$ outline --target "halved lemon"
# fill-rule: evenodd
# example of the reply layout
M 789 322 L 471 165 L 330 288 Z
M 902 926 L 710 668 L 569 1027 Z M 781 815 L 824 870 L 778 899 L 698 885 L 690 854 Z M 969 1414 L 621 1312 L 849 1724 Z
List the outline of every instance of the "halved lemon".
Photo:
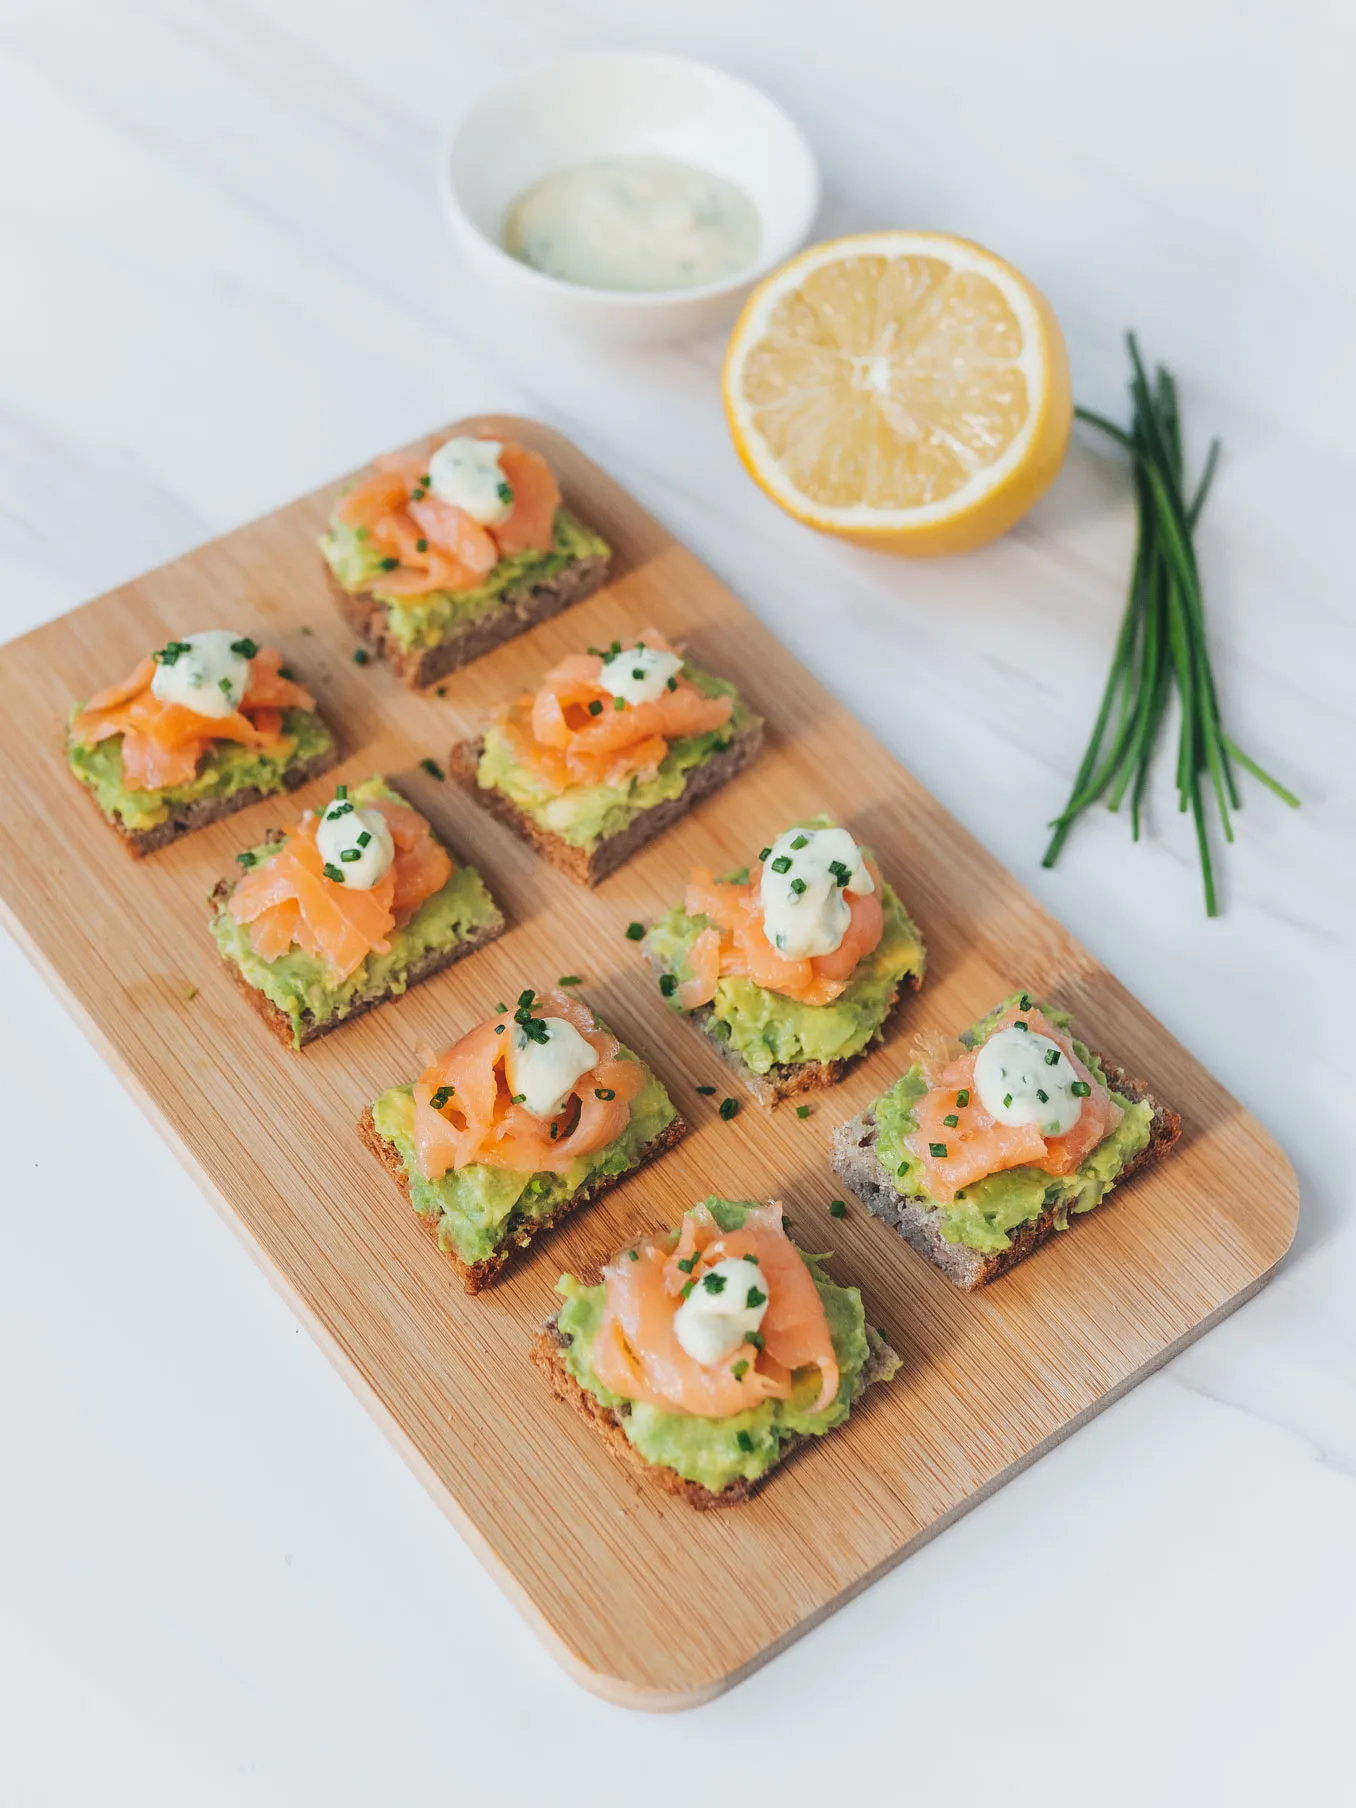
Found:
M 753 292 L 731 336 L 723 371 L 723 399 L 736 450 L 757 483 L 783 508 L 812 527 L 898 553 L 929 555 L 972 549 L 1004 532 L 1026 512 L 1052 481 L 1065 455 L 1072 421 L 1071 385 L 1064 341 L 1051 307 L 1034 287 L 1007 263 L 970 241 L 941 234 L 891 231 L 838 239 L 810 248 L 772 274 Z

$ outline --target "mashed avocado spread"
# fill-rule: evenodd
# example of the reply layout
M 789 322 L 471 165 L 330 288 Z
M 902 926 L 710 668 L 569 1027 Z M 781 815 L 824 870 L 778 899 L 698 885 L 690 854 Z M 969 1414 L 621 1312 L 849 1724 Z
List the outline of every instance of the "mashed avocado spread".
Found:
M 286 770 L 326 752 L 333 744 L 328 728 L 316 713 L 289 707 L 282 712 L 285 742 L 275 751 L 260 752 L 231 741 L 214 742 L 191 783 L 155 790 L 133 789 L 123 781 L 122 735 L 111 736 L 89 747 L 68 742 L 67 755 L 71 770 L 93 793 L 103 813 L 132 830 L 147 830 L 165 821 L 174 810 L 207 797 L 228 796 L 252 787 L 267 795 L 283 790 Z
M 1066 1228 L 1069 1213 L 1083 1213 L 1098 1205 L 1127 1163 L 1148 1144 L 1153 1111 L 1145 1101 L 1132 1101 L 1110 1089 L 1110 1096 L 1125 1114 L 1117 1127 L 1096 1146 L 1072 1175 L 1055 1177 L 1029 1165 L 995 1173 L 960 1190 L 951 1204 L 941 1204 L 926 1194 L 924 1166 L 903 1144 L 918 1128 L 911 1109 L 928 1090 L 921 1065 L 913 1065 L 872 1108 L 878 1125 L 877 1156 L 899 1193 L 934 1208 L 942 1215 L 941 1234 L 945 1240 L 989 1253 L 1010 1247 L 1010 1232 L 1055 1203 L 1060 1207 L 1059 1227 Z M 960 1037 L 971 1048 L 983 1042 L 1004 1012 L 1028 995 L 1017 992 Z M 1081 1061 L 1105 1084 L 1107 1076 L 1095 1056 L 1076 1038 L 1072 1044 Z M 1071 1015 L 1042 1004 L 1039 1008 L 1049 1021 L 1067 1030 Z
M 832 1061 L 852 1057 L 866 1047 L 891 1010 L 900 984 L 907 975 L 922 977 L 926 961 L 920 933 L 889 884 L 882 884 L 880 892 L 884 921 L 882 939 L 874 951 L 860 961 L 846 990 L 830 1005 L 807 1005 L 764 988 L 743 976 L 722 976 L 704 1024 L 708 1033 L 738 1054 L 751 1070 L 762 1075 L 778 1064 Z M 657 921 L 644 940 L 652 959 L 681 982 L 691 976 L 685 955 L 709 921 L 705 916 L 688 916 L 680 904 Z M 830 826 L 827 818 L 818 817 L 796 826 L 818 828 Z M 726 875 L 742 882 L 746 873 Z
M 723 749 L 756 720 L 732 684 L 687 661 L 682 673 L 708 697 L 730 696 L 735 702 L 729 722 L 707 733 L 674 739 L 654 778 L 632 777 L 620 785 L 575 786 L 559 794 L 551 792 L 537 776 L 515 763 L 507 741 L 492 727 L 487 731 L 476 777 L 481 789 L 497 788 L 543 827 L 571 845 L 591 851 L 601 840 L 621 832 L 642 812 L 682 794 L 689 772 Z
M 716 1493 L 736 1479 L 756 1480 L 779 1460 L 784 1442 L 798 1435 L 822 1435 L 845 1421 L 869 1361 L 877 1358 L 877 1374 L 885 1380 L 899 1365 L 881 1361 L 884 1340 L 866 1324 L 859 1290 L 837 1286 L 822 1271 L 819 1257 L 804 1257 L 824 1306 L 841 1380 L 835 1399 L 819 1413 L 809 1411 L 820 1389 L 817 1370 L 798 1371 L 792 1396 L 786 1400 L 771 1400 L 726 1419 L 706 1419 L 630 1402 L 603 1387 L 592 1369 L 589 1352 L 600 1328 L 606 1296 L 605 1285 L 587 1287 L 570 1274 L 563 1275 L 555 1288 L 564 1301 L 558 1315 L 559 1332 L 569 1341 L 563 1358 L 572 1376 L 604 1406 L 616 1411 L 626 1436 L 644 1458 Z M 704 1202 L 724 1231 L 737 1229 L 754 1204 L 711 1197 Z
M 334 520 L 318 542 L 338 584 L 349 592 L 369 591 L 385 609 L 391 633 L 405 652 L 437 645 L 451 629 L 487 616 L 506 591 L 522 583 L 548 579 L 583 558 L 609 555 L 608 544 L 562 506 L 557 511 L 553 525 L 554 545 L 552 552 L 525 551 L 500 560 L 478 588 L 455 592 L 433 592 L 416 597 L 383 596 L 380 583 L 383 573 L 382 555 L 365 530 Z
M 248 926 L 238 923 L 223 906 L 212 919 L 211 932 L 223 957 L 238 967 L 246 979 L 290 1019 L 297 1047 L 306 1015 L 320 1023 L 345 1016 L 366 995 L 397 996 L 405 991 L 410 970 L 427 955 L 445 948 L 498 919 L 500 913 L 482 879 L 474 868 L 459 866 L 440 890 L 428 898 L 406 925 L 391 932 L 387 954 L 371 953 L 347 979 L 336 983 L 327 964 L 295 946 L 277 960 L 263 961 L 252 948 Z M 360 807 L 381 798 L 408 806 L 407 800 L 376 779 L 351 788 L 350 797 Z M 256 863 L 263 863 L 278 850 L 275 844 L 264 843 L 251 850 Z
M 674 1120 L 676 1110 L 660 1082 L 647 1070 L 646 1084 L 633 1102 L 626 1130 L 610 1144 L 577 1160 L 562 1173 L 523 1173 L 475 1164 L 427 1181 L 419 1171 L 414 1140 L 414 1102 L 412 1086 L 387 1090 L 371 1106 L 375 1130 L 399 1152 L 416 1212 L 435 1220 L 440 1246 L 451 1248 L 468 1265 L 484 1260 L 501 1248 L 514 1223 L 548 1217 L 585 1186 L 605 1176 L 621 1175 L 637 1165 L 646 1146 Z M 623 1046 L 619 1058 L 635 1061 L 639 1058 Z

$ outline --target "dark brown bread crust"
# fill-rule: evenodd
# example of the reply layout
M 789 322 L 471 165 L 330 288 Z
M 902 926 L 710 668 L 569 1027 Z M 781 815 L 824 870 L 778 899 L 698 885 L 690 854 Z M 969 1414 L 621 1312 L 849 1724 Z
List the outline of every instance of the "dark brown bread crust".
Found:
M 638 815 L 622 832 L 605 838 L 591 852 L 574 846 L 544 828 L 495 787 L 483 788 L 476 783 L 476 771 L 483 748 L 483 737 L 458 744 L 449 753 L 449 770 L 481 807 L 511 828 L 552 866 L 577 883 L 591 888 L 626 862 L 640 848 L 684 816 L 699 802 L 733 779 L 756 757 L 762 745 L 765 724 L 758 718 L 732 739 L 727 748 L 692 770 L 679 797 L 663 801 Z
M 611 558 L 600 554 L 582 558 L 550 577 L 510 587 L 487 616 L 453 629 L 432 648 L 404 650 L 390 630 L 386 608 L 369 591 L 349 592 L 329 573 L 330 588 L 341 613 L 357 634 L 388 663 L 397 676 L 411 689 L 422 689 L 595 592 L 607 579 Z
M 563 1202 L 549 1217 L 523 1220 L 516 1226 L 510 1218 L 506 1242 L 489 1257 L 469 1265 L 441 1240 L 438 1223 L 430 1215 L 415 1212 L 416 1217 L 457 1271 L 468 1294 L 475 1294 L 494 1282 L 519 1249 L 525 1249 L 537 1237 L 586 1204 L 591 1203 L 678 1143 L 690 1128 L 680 1115 L 676 1117 L 643 1148 L 635 1165 L 619 1174 L 599 1177 Z M 408 1204 L 413 1208 L 407 1175 L 398 1150 L 377 1132 L 370 1107 L 365 1108 L 357 1126 L 360 1140 L 388 1171 Z
M 801 1433 L 783 1444 L 779 1460 L 754 1481 L 741 1478 L 717 1492 L 686 1479 L 670 1468 L 649 1463 L 627 1437 L 617 1412 L 605 1407 L 572 1376 L 562 1357 L 569 1341 L 560 1335 L 554 1314 L 538 1331 L 529 1350 L 533 1362 L 546 1377 L 556 1397 L 586 1418 L 605 1438 L 613 1453 L 666 1493 L 682 1499 L 697 1510 L 708 1511 L 741 1505 L 752 1497 L 799 1450 L 816 1440 Z M 882 1371 L 897 1358 L 889 1346 L 883 1343 L 870 1360 L 860 1380 L 856 1398 L 883 1376 Z
M 508 925 L 500 912 L 494 920 L 447 947 L 429 951 L 407 971 L 404 992 L 398 994 L 385 987 L 368 994 L 360 994 L 345 1014 L 317 1021 L 309 1011 L 303 1015 L 299 1044 L 294 1038 L 292 1022 L 262 991 L 252 985 L 237 964 L 222 956 L 222 963 L 240 992 L 271 1033 L 285 1048 L 300 1053 L 308 1044 L 410 990 L 501 936 Z M 208 897 L 209 913 L 215 917 L 229 899 L 239 879 L 222 878 Z M 282 831 L 274 828 L 265 837 L 266 842 L 279 843 L 285 838 Z
M 226 818 L 267 798 L 281 793 L 250 787 L 225 796 L 205 797 L 188 804 L 164 822 L 143 830 L 129 829 L 117 819 L 106 817 L 92 791 L 82 785 L 101 818 L 113 828 L 132 857 L 142 858 L 199 829 Z M 294 791 L 335 766 L 339 758 L 339 749 L 332 735 L 330 748 L 285 769 L 281 780 L 285 791 Z
M 866 1045 L 855 1055 L 826 1062 L 776 1063 L 764 1075 L 754 1072 L 739 1053 L 715 1033 L 715 1016 L 709 1005 L 685 1013 L 705 1035 L 721 1058 L 733 1071 L 756 1100 L 769 1108 L 799 1093 L 825 1089 L 839 1083 L 850 1070 L 884 1040 L 886 1027 L 898 1003 L 900 990 L 897 985 L 881 1022 Z M 910 974 L 900 984 L 917 993 L 921 985 L 921 976 Z M 662 974 L 668 970 L 661 961 L 647 955 L 656 972 Z
M 872 1214 L 886 1222 L 953 1284 L 968 1291 L 989 1283 L 1010 1270 L 1056 1233 L 1062 1208 L 1053 1205 L 1011 1233 L 1009 1249 L 987 1253 L 947 1242 L 941 1235 L 941 1213 L 899 1194 L 876 1152 L 878 1126 L 870 1109 L 834 1131 L 831 1163 L 839 1178 L 858 1196 Z M 1181 1134 L 1180 1115 L 1152 1099 L 1145 1085 L 1109 1063 L 1101 1062 L 1111 1088 L 1130 1100 L 1148 1102 L 1153 1108 L 1149 1143 L 1118 1174 L 1112 1186 L 1118 1188 L 1145 1166 L 1167 1155 Z M 1101 1204 L 1090 1213 L 1068 1215 L 1068 1225 L 1103 1208 Z

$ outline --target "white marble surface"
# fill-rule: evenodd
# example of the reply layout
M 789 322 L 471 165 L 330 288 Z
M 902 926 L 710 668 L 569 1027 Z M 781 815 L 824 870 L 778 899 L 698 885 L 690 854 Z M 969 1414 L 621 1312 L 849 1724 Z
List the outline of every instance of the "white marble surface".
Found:
M 758 1801 L 824 1802 L 850 1783 L 865 1800 L 1027 1804 L 1337 1802 L 1350 1787 L 1348 1732 L 1356 1607 L 1356 1244 L 1350 1179 L 1352 783 L 1350 497 L 1356 484 L 1356 262 L 1350 231 L 1352 12 L 1338 1 L 1151 0 L 1096 9 L 1059 0 L 846 3 L 394 0 L 5 0 L 0 7 L 0 636 L 14 634 L 450 416 L 489 405 L 541 414 L 620 474 L 1283 1139 L 1301 1174 L 1305 1212 L 1293 1257 L 1260 1299 L 732 1695 L 675 1723 L 629 1715 L 590 1699 L 558 1672 L 14 948 L 0 937 L 0 1799 L 7 1804 L 290 1804 Z M 1052 495 L 1015 535 L 980 556 L 918 569 L 813 538 L 765 505 L 735 464 L 716 395 L 718 344 L 626 357 L 531 338 L 461 281 L 434 204 L 433 147 L 461 96 L 536 55 L 620 41 L 691 50 L 760 79 L 806 124 L 826 167 L 825 233 L 890 223 L 948 227 L 991 243 L 1040 281 L 1066 324 L 1080 396 L 1118 409 L 1125 324 L 1180 372 L 1196 445 L 1218 428 L 1229 448 L 1202 539 L 1226 706 L 1239 737 L 1305 795 L 1299 817 L 1250 792 L 1219 923 L 1205 923 L 1183 825 L 1160 811 L 1151 844 L 1133 850 L 1116 820 L 1086 827 L 1054 875 L 1039 871 L 1042 830 L 1078 756 L 1118 609 L 1131 531 L 1122 473 L 1081 443 Z

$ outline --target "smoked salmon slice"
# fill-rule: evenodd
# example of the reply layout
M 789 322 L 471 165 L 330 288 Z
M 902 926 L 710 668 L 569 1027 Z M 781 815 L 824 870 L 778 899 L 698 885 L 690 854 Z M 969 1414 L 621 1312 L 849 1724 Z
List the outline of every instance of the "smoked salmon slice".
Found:
M 577 786 L 620 785 L 633 776 L 644 779 L 656 775 L 673 739 L 712 732 L 728 723 L 734 706 L 731 697 L 708 697 L 685 674 L 675 674 L 672 684 L 656 701 L 621 704 L 601 681 L 605 662 L 599 653 L 570 655 L 547 673 L 536 693 L 524 693 L 500 710 L 495 725 L 508 743 L 515 763 L 531 772 L 556 795 Z M 643 631 L 636 644 L 658 652 L 675 653 L 665 637 L 651 626 Z
M 294 946 L 325 962 L 336 981 L 347 979 L 370 954 L 388 952 L 390 932 L 404 924 L 452 875 L 454 865 L 423 816 L 407 806 L 376 797 L 369 804 L 385 817 L 395 848 L 395 860 L 375 886 L 359 891 L 326 878 L 316 836 L 319 818 L 309 810 L 271 858 L 248 871 L 232 891 L 226 907 L 237 922 L 248 926 L 251 945 L 263 961 L 281 959 Z
M 757 862 L 747 882 L 715 880 L 707 868 L 693 869 L 683 905 L 688 917 L 704 916 L 709 921 L 686 954 L 690 975 L 677 989 L 676 999 L 683 1008 L 693 1010 L 714 1000 L 721 976 L 744 975 L 759 986 L 805 1004 L 828 1005 L 843 993 L 860 961 L 878 946 L 883 936 L 882 880 L 873 858 L 865 860 L 876 890 L 866 894 L 844 892 L 851 916 L 840 947 L 829 954 L 801 959 L 787 958 L 771 942 L 764 927 L 760 888 L 762 861 Z
M 940 1038 L 931 1038 L 917 1051 L 930 1090 L 912 1107 L 917 1130 L 903 1140 L 906 1148 L 924 1166 L 927 1195 L 943 1204 L 951 1203 L 962 1188 L 991 1174 L 1027 1165 L 1054 1175 L 1070 1175 L 1119 1123 L 1124 1115 L 1095 1074 L 1077 1057 L 1071 1038 L 1038 1009 L 1012 1005 L 996 1020 L 992 1034 L 1022 1020 L 1031 1031 L 1056 1043 L 1077 1076 L 1089 1089 L 1076 1123 L 1064 1136 L 1046 1138 L 1035 1125 L 1008 1126 L 995 1120 L 983 1107 L 975 1081 L 976 1049 L 953 1048 Z
M 561 1018 L 579 1032 L 595 1051 L 598 1063 L 581 1077 L 559 1113 L 550 1120 L 536 1116 L 512 1098 L 504 1070 L 514 1019 L 505 1012 L 474 1028 L 426 1068 L 415 1083 L 415 1144 L 420 1171 L 430 1180 L 469 1166 L 481 1165 L 525 1173 L 563 1173 L 578 1158 L 596 1152 L 621 1136 L 630 1120 L 630 1105 L 646 1083 L 646 1071 L 638 1061 L 621 1056 L 619 1041 L 597 1022 L 585 1004 L 562 990 L 552 989 L 529 1006 L 539 1018 Z
M 74 717 L 69 730 L 75 743 L 88 747 L 114 735 L 122 736 L 121 756 L 125 783 L 136 789 L 155 790 L 192 783 L 201 760 L 215 741 L 232 741 L 260 751 L 279 752 L 289 744 L 282 732 L 282 709 L 314 710 L 312 695 L 282 671 L 280 654 L 273 648 L 260 648 L 250 661 L 249 681 L 238 711 L 223 717 L 204 716 L 180 704 L 163 702 L 151 689 L 157 662 L 148 655 L 123 682 L 96 693 Z
M 786 1236 L 781 1203 L 775 1201 L 751 1209 L 739 1230 L 723 1231 L 707 1206 L 699 1205 L 684 1216 L 680 1230 L 643 1238 L 603 1270 L 607 1304 L 589 1355 L 597 1378 L 611 1393 L 667 1411 L 714 1419 L 731 1417 L 770 1399 L 790 1398 L 798 1374 L 817 1369 L 819 1386 L 811 1411 L 822 1411 L 838 1394 L 840 1375 L 823 1303 L 804 1259 Z M 746 1344 L 740 1358 L 700 1364 L 679 1342 L 675 1320 L 684 1297 L 719 1261 L 750 1257 L 750 1269 L 768 1298 L 757 1344 Z
M 501 442 L 499 462 L 514 496 L 511 511 L 503 522 L 490 528 L 429 490 L 429 459 L 438 442 L 432 441 L 423 451 L 378 458 L 372 473 L 344 495 L 335 508 L 338 521 L 365 534 L 379 553 L 397 563 L 374 584 L 382 593 L 402 597 L 478 588 L 501 559 L 526 551 L 550 552 L 554 545 L 554 524 L 562 493 L 545 459 L 513 442 Z

